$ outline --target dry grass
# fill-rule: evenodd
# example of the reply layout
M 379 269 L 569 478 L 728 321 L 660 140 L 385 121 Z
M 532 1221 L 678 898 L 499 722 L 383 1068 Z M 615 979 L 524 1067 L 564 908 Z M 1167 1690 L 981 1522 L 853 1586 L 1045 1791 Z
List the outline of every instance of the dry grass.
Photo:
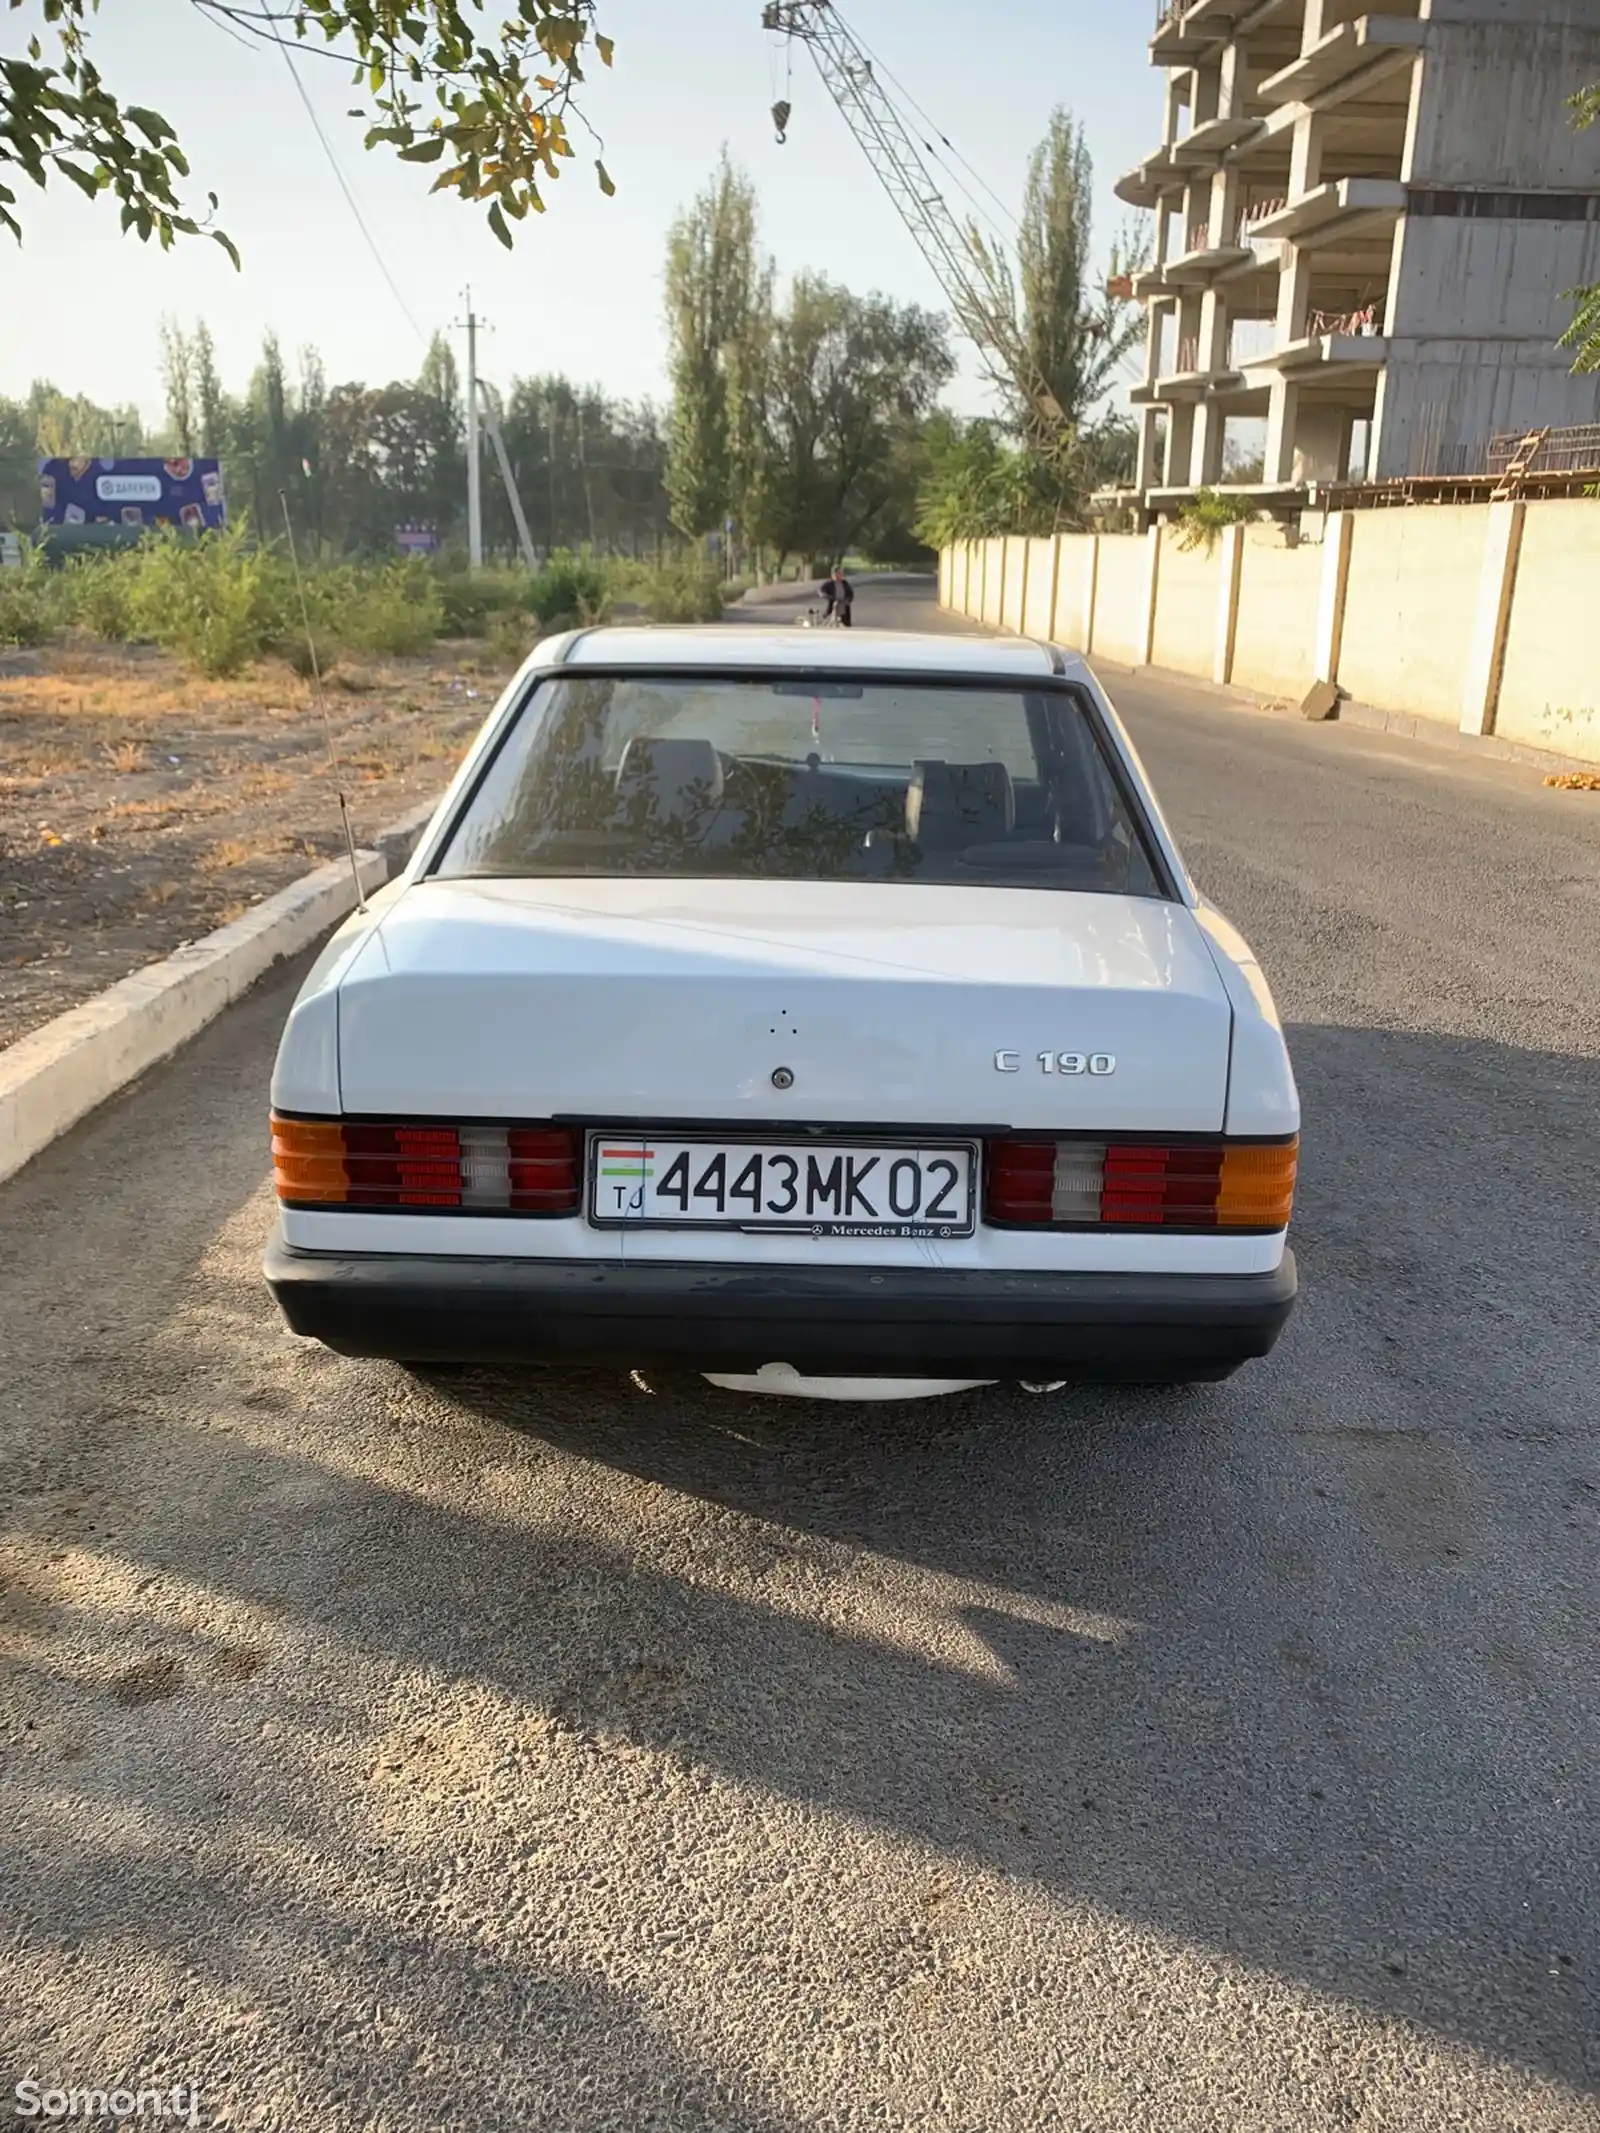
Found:
M 226 839 L 200 853 L 195 862 L 196 866 L 201 872 L 215 872 L 246 864 L 254 855 L 248 841 L 240 839 Z
M 286 665 L 273 661 L 231 679 L 219 680 L 188 674 L 176 662 L 165 658 L 121 659 L 114 656 L 62 653 L 53 658 L 49 673 L 0 677 L 0 713 L 70 719 L 88 717 L 115 718 L 120 726 L 170 721 L 176 712 L 213 715 L 228 709 L 258 714 L 264 692 L 270 694 L 277 715 L 302 715 L 311 701 L 308 686 Z
M 138 825 L 157 822 L 162 817 L 187 812 L 188 796 L 181 794 L 164 794 L 138 800 L 115 803 L 110 810 L 110 818 Z
M 417 762 L 458 761 L 465 751 L 467 741 L 450 730 L 448 726 L 435 726 L 426 738 L 417 745 L 413 752 Z
M 291 773 L 277 768 L 262 767 L 248 771 L 240 781 L 239 790 L 241 798 L 250 801 L 267 798 L 291 789 L 297 780 Z
M 84 767 L 86 759 L 34 753 L 20 750 L 6 754 L 8 763 L 35 784 L 71 774 L 74 770 Z
M 226 682 L 195 677 L 157 650 L 100 649 L 81 642 L 30 655 L 27 672 L 0 672 L 0 833 L 19 879 L 39 879 L 40 893 L 6 898 L 0 917 L 0 968 L 29 973 L 0 994 L 0 1046 L 105 984 L 220 923 L 342 849 L 335 782 L 351 795 L 362 839 L 412 805 L 437 793 L 488 709 L 489 683 L 469 699 L 456 657 L 352 663 L 353 690 L 330 685 L 322 705 L 291 667 L 274 663 Z M 329 731 L 339 770 L 328 771 Z M 79 941 L 93 944 L 92 954 L 70 953 Z
M 194 863 L 201 872 L 219 872 L 267 858 L 303 849 L 303 840 L 287 833 L 263 832 L 252 837 L 223 839 L 199 855 Z

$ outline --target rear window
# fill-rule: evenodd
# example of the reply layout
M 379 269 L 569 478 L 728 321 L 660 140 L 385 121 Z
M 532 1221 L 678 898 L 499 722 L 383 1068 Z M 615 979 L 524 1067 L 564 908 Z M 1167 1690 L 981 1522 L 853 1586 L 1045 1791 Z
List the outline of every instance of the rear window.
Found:
M 553 678 L 537 686 L 460 818 L 434 871 L 446 877 L 628 876 L 960 883 L 1161 896 L 1161 878 L 1145 833 L 1118 788 L 1081 692 L 914 682 L 631 675 Z

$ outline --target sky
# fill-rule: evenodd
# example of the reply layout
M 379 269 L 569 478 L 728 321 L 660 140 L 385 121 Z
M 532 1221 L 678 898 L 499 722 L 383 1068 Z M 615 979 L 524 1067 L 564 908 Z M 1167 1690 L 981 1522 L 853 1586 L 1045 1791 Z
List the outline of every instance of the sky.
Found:
M 480 343 L 482 369 L 497 381 L 556 369 L 625 397 L 665 396 L 660 277 L 669 222 L 705 182 L 724 143 L 758 187 L 764 242 L 783 276 L 805 269 L 943 311 L 941 291 L 802 51 L 794 53 L 791 89 L 753 0 L 600 0 L 600 27 L 616 40 L 614 70 L 594 66 L 584 105 L 600 143 L 573 127 L 577 155 L 509 255 L 484 228 L 481 209 L 427 192 L 428 172 L 361 148 L 362 125 L 344 115 L 359 101 L 344 67 L 304 52 L 297 69 L 405 306 L 395 299 L 359 230 L 280 54 L 258 45 L 244 48 L 183 0 L 101 0 L 93 53 L 112 92 L 161 111 L 176 127 L 194 171 L 193 200 L 215 191 L 243 273 L 210 241 L 181 240 L 170 255 L 119 234 L 116 206 L 89 202 L 63 181 L 42 195 L 19 182 L 24 245 L 0 233 L 0 395 L 17 396 L 39 375 L 107 404 L 132 400 L 151 421 L 162 417 L 158 335 L 162 317 L 210 324 L 226 386 L 242 389 L 269 328 L 290 353 L 314 344 L 333 383 L 414 376 L 429 332 L 463 317 L 466 287 L 490 328 Z M 1110 185 L 1159 138 L 1159 79 L 1146 62 L 1151 9 L 1136 0 L 845 0 L 845 17 L 1006 205 L 1019 203 L 1028 156 L 1058 102 L 1083 120 L 1096 171 L 1097 241 L 1105 249 L 1125 218 Z M 42 0 L 0 9 L 0 53 L 18 55 L 41 24 Z M 967 351 L 948 402 L 977 413 L 988 397 Z M 794 105 L 787 146 L 776 145 L 768 107 L 783 92 Z M 608 201 L 593 180 L 592 157 L 601 147 L 618 194 Z

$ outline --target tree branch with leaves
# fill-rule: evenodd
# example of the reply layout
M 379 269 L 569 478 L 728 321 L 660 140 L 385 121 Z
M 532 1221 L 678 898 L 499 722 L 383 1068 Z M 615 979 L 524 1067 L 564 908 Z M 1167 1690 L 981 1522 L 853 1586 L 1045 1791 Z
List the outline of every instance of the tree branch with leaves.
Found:
M 1590 286 L 1580 286 L 1565 293 L 1577 304 L 1573 322 L 1558 344 L 1575 351 L 1574 371 L 1578 373 L 1600 372 L 1600 282 Z M 1570 101 L 1580 131 L 1600 121 L 1600 82 L 1577 93 Z
M 1116 292 L 1148 257 L 1148 241 L 1127 236 L 1113 249 L 1106 274 L 1094 274 L 1092 230 L 1093 165 L 1081 127 L 1059 106 L 1030 162 L 1013 260 L 1008 251 L 973 227 L 969 240 L 1004 361 L 989 366 L 1017 428 L 1038 454 L 1053 459 L 1074 478 L 1026 483 L 1034 506 L 1052 489 L 1061 493 L 1067 523 L 1077 514 L 1072 495 L 1081 497 L 1102 475 L 1107 443 L 1098 414 L 1119 381 L 1125 360 L 1146 332 L 1142 308 Z M 1036 408 L 1022 405 L 1016 381 L 1026 378 L 1058 413 L 1053 437 Z
M 192 0 L 196 15 L 268 49 L 306 52 L 347 65 L 369 101 L 350 115 L 367 121 L 366 147 L 387 146 L 404 162 L 442 166 L 431 187 L 486 205 L 489 228 L 509 248 L 515 224 L 545 209 L 544 188 L 575 155 L 568 129 L 588 50 L 609 67 L 613 44 L 595 28 L 597 0 L 507 0 L 509 17 L 491 25 L 473 0 Z M 105 194 L 120 203 L 122 228 L 169 249 L 179 236 L 207 235 L 239 263 L 236 247 L 214 221 L 218 197 L 208 193 L 206 214 L 192 212 L 181 189 L 191 170 L 173 125 L 159 111 L 120 102 L 95 65 L 90 47 L 100 0 L 6 0 L 6 16 L 28 8 L 39 20 L 21 56 L 0 55 L 0 221 L 20 242 L 24 225 L 13 174 L 42 189 L 62 178 L 94 200 Z M 594 159 L 598 182 L 608 196 L 615 189 L 601 157 Z

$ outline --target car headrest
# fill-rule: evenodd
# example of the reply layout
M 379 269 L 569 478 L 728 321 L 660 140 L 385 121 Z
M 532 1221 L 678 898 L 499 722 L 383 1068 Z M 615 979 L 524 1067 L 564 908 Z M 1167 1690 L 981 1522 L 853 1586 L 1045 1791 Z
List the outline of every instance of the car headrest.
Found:
M 906 799 L 906 829 L 909 836 L 921 844 L 967 844 L 1008 836 L 1015 825 L 1015 792 L 1009 772 L 1003 764 L 991 761 L 972 764 L 925 761 L 915 763 Z
M 723 796 L 724 775 L 721 756 L 709 740 L 636 736 L 627 742 L 615 776 L 618 796 L 648 795 L 653 813 L 674 815 L 691 814 L 715 807 Z

